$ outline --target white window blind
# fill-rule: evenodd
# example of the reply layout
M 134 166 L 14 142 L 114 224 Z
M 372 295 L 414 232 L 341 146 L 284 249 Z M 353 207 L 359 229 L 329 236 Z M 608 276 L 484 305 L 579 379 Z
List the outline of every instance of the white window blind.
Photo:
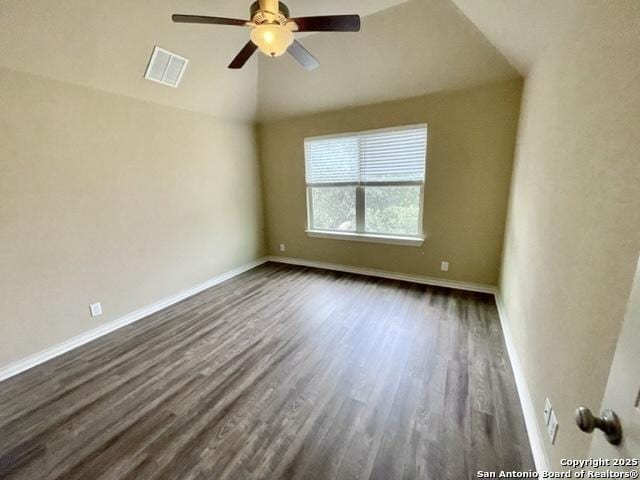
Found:
M 342 136 L 307 139 L 305 143 L 306 171 L 306 181 L 308 185 L 317 185 L 338 184 L 349 185 L 388 183 L 423 183 L 425 179 L 425 172 L 427 137 L 427 125 L 420 125 L 395 129 L 364 132 Z
M 414 125 L 395 128 L 305 139 L 308 232 L 313 235 L 339 234 L 338 238 L 372 238 L 377 240 L 410 242 L 401 244 L 421 244 L 423 237 L 423 196 L 425 180 L 427 140 L 427 125 Z
M 305 141 L 306 173 L 306 180 L 308 184 L 325 184 L 330 183 L 357 184 L 359 180 L 359 140 L 357 136 L 344 136 L 344 137 L 309 140 Z

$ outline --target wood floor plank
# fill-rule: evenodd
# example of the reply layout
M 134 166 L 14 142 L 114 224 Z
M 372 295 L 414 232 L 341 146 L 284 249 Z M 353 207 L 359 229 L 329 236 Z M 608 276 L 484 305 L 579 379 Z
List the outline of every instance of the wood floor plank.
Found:
M 517 392 L 492 296 L 270 262 L 48 362 L 0 384 L 0 479 L 243 479 L 384 479 L 412 479 L 457 480 L 474 477 L 477 469 L 533 469 Z

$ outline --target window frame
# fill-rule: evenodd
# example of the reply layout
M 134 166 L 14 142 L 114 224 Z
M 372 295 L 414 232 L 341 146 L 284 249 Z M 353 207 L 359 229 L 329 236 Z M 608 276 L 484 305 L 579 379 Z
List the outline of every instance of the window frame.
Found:
M 306 234 L 311 237 L 358 241 L 373 243 L 384 243 L 398 245 L 421 246 L 425 239 L 423 222 L 424 218 L 424 195 L 427 173 L 428 125 L 425 123 L 353 132 L 318 136 L 305 138 L 304 142 L 326 139 L 334 139 L 348 137 L 357 137 L 374 133 L 396 132 L 424 128 L 426 137 L 425 164 L 424 181 L 357 182 L 309 183 L 305 181 L 307 210 Z M 393 234 L 378 232 L 366 232 L 365 227 L 366 197 L 365 192 L 367 187 L 405 187 L 408 186 L 420 186 L 418 222 L 418 234 L 413 235 Z M 313 188 L 349 187 L 350 186 L 355 188 L 356 231 L 349 231 L 313 228 Z M 305 154 L 305 173 L 307 167 Z

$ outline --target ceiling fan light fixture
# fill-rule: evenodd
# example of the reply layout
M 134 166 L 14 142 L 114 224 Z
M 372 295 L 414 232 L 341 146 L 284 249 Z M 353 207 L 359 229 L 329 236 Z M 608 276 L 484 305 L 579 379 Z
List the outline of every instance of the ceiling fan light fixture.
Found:
M 272 57 L 278 57 L 287 52 L 300 64 L 309 71 L 319 67 L 319 61 L 294 38 L 294 33 L 303 32 L 356 32 L 361 30 L 361 18 L 357 15 L 330 15 L 303 17 L 291 17 L 289 8 L 280 0 L 256 0 L 250 6 L 250 20 L 220 17 L 184 14 L 172 14 L 172 20 L 177 23 L 220 25 L 251 27 L 250 39 L 229 64 L 229 69 L 242 69 L 258 49 L 266 55 Z
M 279 24 L 267 24 L 256 26 L 251 32 L 251 41 L 265 54 L 272 57 L 277 57 L 283 55 L 294 41 L 294 35 L 292 31 L 285 27 Z

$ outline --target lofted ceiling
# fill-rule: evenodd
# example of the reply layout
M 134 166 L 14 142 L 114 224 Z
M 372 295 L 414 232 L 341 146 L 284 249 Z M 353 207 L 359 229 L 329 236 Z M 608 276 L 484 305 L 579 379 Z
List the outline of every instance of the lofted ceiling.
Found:
M 460 9 L 518 70 L 523 75 L 529 71 L 536 59 L 547 47 L 555 41 L 562 32 L 572 21 L 577 9 L 585 4 L 585 0 L 452 0 Z
M 290 10 L 293 17 L 333 14 L 358 14 L 362 16 L 366 16 L 399 4 L 405 3 L 408 0 L 303 0 L 283 0 Z
M 440 91 L 461 88 L 518 76 L 517 72 L 450 0 L 412 0 L 365 17 L 361 33 L 319 33 L 300 40 L 320 61 L 321 67 L 311 72 L 301 69 L 292 58 L 272 59 L 261 56 L 259 72 L 259 119 L 268 119 L 415 96 Z
M 0 66 L 171 106 L 233 119 L 248 120 L 255 116 L 257 66 L 253 63 L 240 72 L 227 71 L 226 66 L 234 55 L 247 41 L 247 33 L 243 28 L 176 25 L 171 20 L 171 14 L 179 11 L 244 18 L 248 16 L 248 5 L 239 1 L 177 0 L 132 1 L 126 0 L 68 0 L 57 2 L 46 0 L 1 0 L 0 7 Z M 175 89 L 150 82 L 142 78 L 154 44 L 189 58 L 190 62 L 180 87 Z
M 321 68 L 312 72 L 305 71 L 287 56 L 275 61 L 265 57 L 252 59 L 241 71 L 229 71 L 226 66 L 248 39 L 248 29 L 218 26 L 174 24 L 170 19 L 172 12 L 247 18 L 250 0 L 159 0 L 139 2 L 120 0 L 67 0 L 60 2 L 45 0 L 2 0 L 0 6 L 0 67 L 21 71 L 126 96 L 234 120 L 251 121 L 258 117 L 275 117 L 405 97 L 442 90 L 453 89 L 515 76 L 517 72 L 450 0 L 288 0 L 293 16 L 357 13 L 363 16 L 363 30 L 360 34 L 324 33 L 301 36 L 301 41 L 321 60 Z M 173 89 L 144 80 L 143 74 L 154 44 L 189 58 L 190 62 L 179 89 Z M 478 0 L 455 0 L 462 9 L 471 9 Z M 500 4 L 515 0 L 487 0 L 481 3 Z

